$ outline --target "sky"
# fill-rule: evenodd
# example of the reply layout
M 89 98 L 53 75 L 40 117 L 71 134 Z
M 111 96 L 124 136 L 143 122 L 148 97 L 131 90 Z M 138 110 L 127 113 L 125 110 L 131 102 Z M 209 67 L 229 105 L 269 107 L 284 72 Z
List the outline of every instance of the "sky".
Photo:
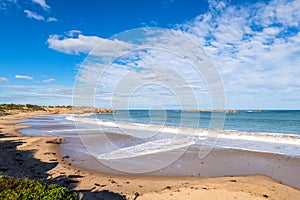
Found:
M 130 44 L 128 40 L 125 44 L 120 42 L 120 38 L 113 40 L 112 36 L 137 28 L 154 27 L 168 29 L 187 37 L 199 44 L 216 68 L 222 80 L 226 97 L 226 109 L 300 109 L 300 0 L 247 0 L 243 1 L 201 0 L 133 0 L 129 1 L 111 0 L 78 0 L 74 1 L 28 0 L 0 0 L 0 23 L 2 24 L 0 42 L 0 103 L 29 103 L 41 105 L 73 105 L 73 89 L 82 67 L 89 58 L 92 50 L 105 40 L 107 45 L 105 50 L 112 51 L 114 46 L 123 47 Z M 207 91 L 197 89 L 202 87 L 203 82 L 196 83 L 199 78 L 193 74 L 186 64 L 164 52 L 151 51 L 146 53 L 139 52 L 140 60 L 129 60 L 133 63 L 145 63 L 158 58 L 161 65 L 168 65 L 172 59 L 174 65 L 172 69 L 181 74 L 182 81 L 173 77 L 172 82 L 183 84 L 185 80 L 192 89 L 200 94 L 195 96 L 201 108 L 209 108 L 211 104 Z M 167 93 L 154 87 L 139 90 L 132 102 L 139 104 L 138 108 L 148 107 L 159 104 L 163 98 L 167 108 L 177 108 L 171 104 L 167 105 L 169 101 Z M 120 62 L 112 65 L 106 79 L 111 82 L 100 81 L 96 89 L 100 93 L 97 106 L 110 108 L 109 99 L 103 94 L 112 95 L 101 91 L 101 84 L 115 83 L 114 80 L 129 72 L 132 68 L 122 68 Z M 179 46 L 184 49 L 188 45 L 181 40 L 168 41 L 169 48 Z M 136 80 L 140 77 L 149 77 L 149 74 L 137 73 L 131 73 L 131 79 Z M 163 76 L 172 78 L 172 73 L 154 67 Z

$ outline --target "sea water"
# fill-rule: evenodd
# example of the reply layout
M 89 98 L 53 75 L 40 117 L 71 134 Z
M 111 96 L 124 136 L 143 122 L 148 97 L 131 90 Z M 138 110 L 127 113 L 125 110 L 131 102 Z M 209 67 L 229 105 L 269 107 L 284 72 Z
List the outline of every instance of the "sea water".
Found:
M 110 149 L 105 143 L 90 148 L 97 153 L 97 157 L 105 159 L 109 158 L 114 159 L 127 158 L 152 154 L 165 151 L 170 151 L 193 145 L 197 145 L 201 146 L 210 137 L 209 132 L 212 119 L 212 113 L 208 112 L 182 112 L 175 110 L 162 111 L 158 110 L 132 110 L 128 111 L 122 110 L 118 110 L 113 114 L 68 115 L 52 115 L 40 116 L 30 119 L 24 124 L 32 126 L 30 128 L 21 130 L 24 134 L 33 135 L 55 135 L 69 137 L 87 137 L 94 138 L 94 136 L 104 132 L 108 135 L 111 142 L 115 144 L 114 148 Z M 214 139 L 213 148 L 226 148 L 280 154 L 300 158 L 300 111 L 292 110 L 274 110 L 260 111 L 245 110 L 235 113 L 227 113 L 225 117 L 224 126 L 214 130 Z

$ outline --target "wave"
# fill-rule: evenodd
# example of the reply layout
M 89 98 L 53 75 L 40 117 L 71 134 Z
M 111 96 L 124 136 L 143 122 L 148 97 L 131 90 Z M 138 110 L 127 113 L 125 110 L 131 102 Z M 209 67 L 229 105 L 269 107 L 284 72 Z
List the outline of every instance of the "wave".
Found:
M 296 145 L 300 145 L 300 135 L 293 134 L 277 133 L 257 132 L 244 132 L 232 130 L 222 130 L 221 132 L 220 130 L 219 138 L 223 138 L 235 140 L 241 140 L 258 141 L 272 143 L 278 143 Z
M 191 137 L 180 137 L 180 138 L 173 139 L 175 138 L 170 139 L 166 139 L 156 140 L 133 146 L 119 149 L 108 153 L 98 155 L 97 158 L 101 159 L 110 160 L 122 159 L 136 157 L 141 156 L 158 153 L 170 151 L 181 148 L 188 147 L 195 143 L 193 138 Z
M 287 144 L 294 145 L 300 145 L 300 135 L 294 134 L 277 133 L 257 132 L 246 132 L 231 130 L 219 130 L 203 128 L 190 128 L 186 127 L 164 126 L 154 125 L 150 124 L 130 123 L 107 121 L 94 118 L 90 118 L 69 116 L 67 119 L 80 123 L 82 126 L 82 123 L 90 124 L 99 126 L 100 130 L 110 132 L 115 131 L 122 134 L 125 134 L 140 138 L 148 138 L 158 133 L 164 133 L 164 136 L 168 136 L 166 135 L 169 134 L 169 136 L 180 135 L 196 136 L 197 140 L 203 140 L 207 138 L 212 136 L 224 139 L 236 140 L 240 140 L 257 141 L 269 143 Z M 153 132 L 153 134 L 150 133 Z

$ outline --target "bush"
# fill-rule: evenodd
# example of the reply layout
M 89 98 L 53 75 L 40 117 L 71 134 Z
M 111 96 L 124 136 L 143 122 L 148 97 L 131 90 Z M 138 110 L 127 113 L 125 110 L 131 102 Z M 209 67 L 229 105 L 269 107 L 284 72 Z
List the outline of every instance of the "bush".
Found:
M 8 177 L 0 176 L 0 199 L 5 199 L 12 200 L 16 199 L 37 200 L 50 200 L 54 199 L 61 200 L 70 200 L 75 199 L 76 195 L 76 193 L 64 187 L 61 187 L 55 184 L 48 184 L 33 180 L 28 180 L 16 179 Z
M 0 111 L 2 114 L 5 110 L 5 112 L 10 111 L 16 111 L 14 110 L 21 111 L 37 111 L 41 110 L 45 111 L 45 108 L 42 106 L 35 105 L 29 104 L 24 105 L 20 104 L 0 104 Z
M 41 106 L 34 105 L 30 104 L 26 104 L 26 108 L 27 108 L 32 111 L 37 111 L 41 110 L 45 111 L 45 108 Z
M 1 104 L 0 107 L 2 110 L 22 110 L 23 109 L 23 105 L 9 104 Z

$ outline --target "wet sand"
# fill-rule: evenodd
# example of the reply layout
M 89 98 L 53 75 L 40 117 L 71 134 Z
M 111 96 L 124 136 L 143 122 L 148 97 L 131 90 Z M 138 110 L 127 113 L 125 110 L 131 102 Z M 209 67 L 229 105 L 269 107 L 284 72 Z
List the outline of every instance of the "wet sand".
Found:
M 192 146 L 177 160 L 166 167 L 156 171 L 148 173 L 139 173 L 136 175 L 157 176 L 191 176 L 208 177 L 231 176 L 238 176 L 258 174 L 269 176 L 277 181 L 299 189 L 300 187 L 300 159 L 277 154 L 265 153 L 231 149 L 213 149 L 207 157 L 201 159 L 198 157 L 199 147 L 195 146 Z M 79 146 L 80 142 L 72 143 L 74 144 L 64 145 L 61 146 L 61 151 L 66 155 L 70 155 L 69 162 L 75 165 L 95 171 L 121 175 L 131 175 L 128 173 L 118 171 L 106 166 L 115 166 L 110 163 L 101 162 L 95 158 L 84 153 L 74 152 L 75 146 Z M 128 162 L 128 167 L 133 160 L 129 160 L 124 160 L 121 162 Z M 163 152 L 160 156 L 154 159 L 164 159 Z M 136 164 L 136 165 L 144 163 L 140 160 Z M 169 157 L 169 153 L 164 156 Z M 148 166 L 139 166 L 143 168 Z M 143 162 L 148 164 L 150 162 Z
M 124 195 L 129 199 L 250 199 L 296 199 L 300 197 L 299 184 L 299 159 L 290 158 L 283 156 L 261 153 L 231 150 L 221 151 L 215 150 L 207 157 L 202 160 L 198 160 L 197 149 L 191 149 L 180 159 L 165 169 L 155 172 L 157 174 L 136 175 L 103 173 L 81 167 L 74 164 L 80 161 L 72 160 L 72 155 L 60 153 L 61 143 L 64 139 L 57 137 L 30 137 L 21 135 L 17 130 L 21 128 L 15 125 L 21 118 L 47 113 L 28 113 L 0 118 L 0 170 L 2 174 L 16 177 L 31 178 L 66 186 L 74 190 L 78 193 L 79 199 L 125 199 Z M 174 176 L 180 168 L 184 171 L 191 171 L 192 173 L 188 176 Z M 87 162 L 83 157 L 81 162 L 92 167 L 92 163 Z M 276 181 L 266 176 L 256 174 L 264 174 L 275 177 Z M 222 176 L 224 177 L 207 178 L 202 178 L 209 176 Z M 293 185 L 294 187 L 288 186 L 282 183 Z M 224 171 L 226 172 L 228 176 L 224 176 Z M 192 160 L 197 163 L 190 162 Z

